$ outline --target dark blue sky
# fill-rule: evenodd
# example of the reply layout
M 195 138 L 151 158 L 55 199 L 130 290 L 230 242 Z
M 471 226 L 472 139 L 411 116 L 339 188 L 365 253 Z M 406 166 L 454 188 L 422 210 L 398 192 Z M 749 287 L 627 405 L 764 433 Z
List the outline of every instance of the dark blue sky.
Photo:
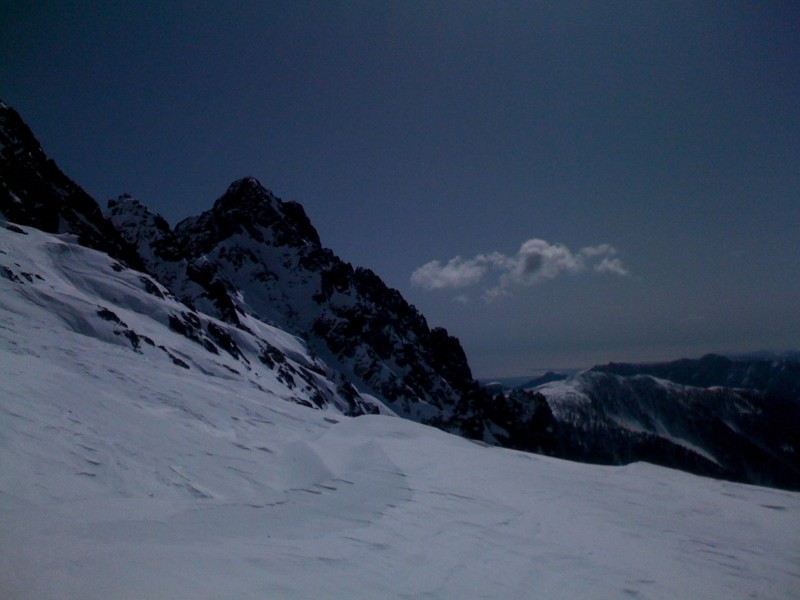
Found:
M 100 201 L 128 191 L 174 222 L 208 208 L 233 179 L 252 174 L 281 197 L 302 202 L 325 243 L 346 260 L 371 268 L 422 310 L 432 324 L 445 326 L 462 340 L 477 376 L 524 374 L 540 367 L 581 366 L 612 360 L 655 360 L 717 352 L 800 347 L 800 9 L 795 2 L 295 2 L 277 3 L 219 2 L 208 9 L 195 2 L 30 2 L 0 2 L 0 97 L 22 113 L 52 159 Z

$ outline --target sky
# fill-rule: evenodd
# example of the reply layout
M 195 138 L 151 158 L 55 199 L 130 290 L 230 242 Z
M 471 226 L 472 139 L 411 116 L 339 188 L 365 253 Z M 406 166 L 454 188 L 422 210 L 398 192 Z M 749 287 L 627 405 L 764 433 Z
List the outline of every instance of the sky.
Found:
M 425 315 L 432 326 L 444 326 L 461 340 L 476 377 L 501 377 L 608 362 L 666 360 L 709 353 L 800 348 L 800 5 L 793 2 L 582 2 L 214 2 L 0 2 L 0 98 L 20 112 L 51 158 L 102 204 L 123 192 L 134 195 L 173 224 L 209 208 L 233 180 L 252 174 L 281 198 L 301 202 L 326 245 L 347 262 L 372 269 Z

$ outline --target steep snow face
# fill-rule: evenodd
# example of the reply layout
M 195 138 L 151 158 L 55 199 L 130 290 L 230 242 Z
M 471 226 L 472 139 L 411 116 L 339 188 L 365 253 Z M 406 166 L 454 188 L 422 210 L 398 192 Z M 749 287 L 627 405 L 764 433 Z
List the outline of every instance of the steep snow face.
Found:
M 54 237 L 32 229 L 5 224 L 0 229 L 0 308 L 17 317 L 13 323 L 18 328 L 24 318 L 31 322 L 30 333 L 35 336 L 43 323 L 51 323 L 51 329 L 41 335 L 55 338 L 63 335 L 62 329 L 93 342 L 121 348 L 149 363 L 152 369 L 174 372 L 181 377 L 209 377 L 235 381 L 240 386 L 311 407 L 330 408 L 346 413 L 378 412 L 382 406 L 372 398 L 360 395 L 343 377 L 311 354 L 300 339 L 250 317 L 244 326 L 236 327 L 192 310 L 171 296 L 170 292 L 148 275 L 127 268 L 103 254 L 78 245 L 70 236 Z
M 797 429 L 800 418 L 798 403 L 760 391 L 717 387 L 703 388 L 687 386 L 645 375 L 623 376 L 591 369 L 565 381 L 549 383 L 536 388 L 546 399 L 560 427 L 561 455 L 582 460 L 617 463 L 645 460 L 698 473 L 761 484 L 800 489 L 800 434 Z
M 464 425 L 474 414 L 467 397 L 483 394 L 473 380 L 461 345 L 443 330 L 430 329 L 422 316 L 370 271 L 352 267 L 321 246 L 319 237 L 299 204 L 281 201 L 252 177 L 234 182 L 211 210 L 179 223 L 173 231 L 165 230 L 160 220 L 130 198 L 110 203 L 108 216 L 130 243 L 137 246 L 148 267 L 180 299 L 235 325 L 247 314 L 308 338 L 313 349 L 359 384 L 386 401 L 400 414 L 420 421 L 435 422 L 463 431 Z
M 297 338 L 249 318 L 245 330 L 188 310 L 154 281 L 64 237 L 53 237 L 24 227 L 0 226 L 0 597 L 21 600 L 148 598 L 451 598 L 796 598 L 800 576 L 800 547 L 797 542 L 800 494 L 706 479 L 639 463 L 622 468 L 585 465 L 479 445 L 406 420 L 385 416 L 346 417 L 337 406 L 344 401 L 324 367 Z M 308 374 L 316 390 L 332 399 L 318 410 L 303 377 Z M 267 341 L 272 368 L 257 358 Z

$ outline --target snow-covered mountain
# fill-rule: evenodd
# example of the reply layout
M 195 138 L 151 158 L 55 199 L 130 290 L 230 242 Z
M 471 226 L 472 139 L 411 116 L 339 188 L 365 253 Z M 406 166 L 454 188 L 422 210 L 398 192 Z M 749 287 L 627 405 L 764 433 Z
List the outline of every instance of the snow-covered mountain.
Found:
M 5 223 L 0 226 L 0 597 L 16 600 L 107 599 L 432 598 L 795 598 L 800 587 L 800 547 L 797 541 L 800 494 L 710 479 L 644 464 L 616 467 L 585 465 L 480 444 L 387 414 L 352 416 L 355 401 L 386 412 L 376 400 L 339 389 L 336 374 L 297 337 L 241 314 L 243 328 L 186 307 L 150 276 L 78 243 L 76 237 Z
M 299 204 L 281 202 L 252 178 L 235 182 L 210 210 L 173 228 L 130 197 L 111 202 L 107 221 L 93 200 L 50 162 L 18 115 L 0 102 L 0 316 L 0 597 L 21 600 L 140 598 L 618 598 L 795 598 L 800 588 L 800 548 L 796 540 L 800 494 L 702 478 L 641 463 L 622 468 L 578 464 L 477 443 L 395 416 L 392 411 L 491 443 L 547 452 L 563 452 L 562 423 L 598 418 L 554 398 L 552 386 L 582 394 L 575 380 L 545 385 L 548 397 L 520 390 L 492 396 L 473 381 L 459 343 L 442 330 L 429 328 L 422 316 L 371 272 L 351 267 L 323 247 Z M 614 415 L 656 414 L 652 402 L 629 398 Z M 744 395 L 731 410 L 752 406 Z M 582 378 L 620 376 L 597 372 Z
M 322 246 L 317 233 L 299 204 L 278 199 L 253 177 L 235 181 L 207 212 L 179 223 L 174 229 L 137 200 L 127 196 L 108 202 L 108 217 L 128 242 L 136 247 L 148 270 L 185 303 L 240 328 L 247 328 L 243 321 L 248 318 L 267 322 L 306 339 L 310 348 L 362 390 L 377 397 L 399 415 L 472 438 L 521 449 L 548 450 L 546 431 L 549 425 L 547 406 L 539 395 L 522 393 L 495 399 L 473 379 L 461 344 L 441 328 L 430 328 L 422 315 L 370 270 L 353 267 Z
M 399 414 L 425 422 L 435 418 L 450 422 L 455 412 L 469 412 L 462 397 L 475 386 L 461 346 L 442 329 L 430 329 L 422 316 L 370 271 L 352 267 L 321 246 L 318 235 L 299 204 L 279 200 L 253 177 L 235 181 L 207 212 L 179 223 L 172 231 L 138 201 L 124 197 L 109 203 L 109 218 L 128 241 L 136 245 L 149 270 L 183 301 L 238 327 L 247 314 L 307 338 L 314 349 L 346 373 L 356 384 L 385 399 Z
M 755 390 L 783 398 L 797 400 L 800 405 L 800 356 L 796 353 L 788 353 L 783 356 L 765 357 L 739 357 L 734 359 L 718 355 L 710 354 L 698 359 L 683 359 L 671 362 L 638 364 L 614 363 L 593 367 L 593 371 L 608 373 L 624 376 L 639 375 L 650 375 L 684 385 L 704 388 L 723 387 Z
M 79 245 L 60 238 L 61 250 L 97 263 L 87 271 L 92 283 L 61 295 L 99 294 L 83 300 L 96 308 L 84 314 L 65 301 L 46 304 L 59 319 L 69 319 L 76 329 L 128 346 L 134 353 L 155 355 L 185 370 L 188 378 L 200 373 L 222 374 L 248 389 L 259 386 L 265 377 L 277 377 L 284 387 L 272 394 L 305 405 L 349 415 L 389 412 L 490 444 L 595 462 L 620 464 L 643 460 L 740 481 L 799 488 L 797 441 L 800 376 L 789 368 L 787 377 L 771 375 L 776 384 L 755 390 L 697 389 L 698 381 L 678 379 L 671 385 L 648 377 L 632 378 L 606 370 L 530 390 L 492 393 L 474 381 L 461 344 L 443 329 L 430 327 L 422 315 L 371 271 L 349 265 L 325 247 L 299 203 L 282 201 L 251 177 L 234 182 L 209 210 L 174 227 L 129 195 L 109 202 L 105 217 L 94 200 L 49 161 L 33 135 L 14 110 L 0 102 L 0 215 L 13 222 L 6 231 L 37 237 L 31 227 L 51 233 L 73 234 Z M 29 271 L 7 264 L 0 274 L 35 297 L 46 289 L 35 276 L 35 258 L 50 255 L 29 249 Z M 731 372 L 713 385 L 741 385 L 764 377 L 752 368 L 747 376 Z M 136 294 L 119 295 L 122 288 L 147 292 L 147 302 Z M 104 252 L 112 261 L 106 265 L 86 248 Z M 70 274 L 83 271 L 76 262 L 69 267 Z
M 136 358 L 144 361 L 151 369 L 175 371 L 185 378 L 202 377 L 220 378 L 234 382 L 243 389 L 252 389 L 310 407 L 333 409 L 344 414 L 390 412 L 376 399 L 358 393 L 343 375 L 330 369 L 309 350 L 303 341 L 281 330 L 252 319 L 246 321 L 247 328 L 239 328 L 188 308 L 149 275 L 126 267 L 103 253 L 83 247 L 71 234 L 54 237 L 37 230 L 6 223 L 3 227 L 0 249 L 0 277 L 5 285 L 0 301 L 5 317 L 20 326 L 19 318 L 27 317 L 29 334 L 34 337 L 62 335 L 58 328 L 51 333 L 41 333 L 43 323 L 54 323 L 89 340 L 125 349 L 130 355 L 120 360 L 120 370 Z
M 734 363 L 720 357 L 707 357 L 699 361 L 682 361 L 657 365 L 608 365 L 583 372 L 569 379 L 540 385 L 534 389 L 544 394 L 557 422 L 559 455 L 577 460 L 611 464 L 624 464 L 641 460 L 715 477 L 800 490 L 800 398 L 789 391 L 796 385 L 800 364 L 747 365 Z M 728 366 L 720 377 L 737 387 L 721 387 L 719 376 L 710 376 L 710 363 Z
M 174 229 L 135 199 L 125 196 L 110 202 L 106 219 L 95 202 L 48 159 L 17 113 L 4 104 L 0 106 L 0 173 L 1 177 L 0 213 L 11 221 L 50 232 L 75 233 L 82 245 L 106 252 L 122 264 L 143 269 L 184 305 L 184 314 L 206 314 L 247 333 L 267 324 L 302 338 L 314 355 L 322 358 L 337 375 L 336 386 L 356 387 L 361 397 L 375 397 L 401 415 L 466 436 L 525 449 L 540 449 L 542 413 L 547 407 L 540 397 L 529 394 L 495 403 L 473 378 L 460 343 L 442 328 L 430 328 L 422 315 L 371 271 L 350 266 L 321 245 L 320 238 L 298 203 L 281 201 L 252 177 L 234 182 L 207 212 L 179 223 Z M 176 317 L 169 324 L 195 341 L 202 338 L 190 321 Z M 370 402 L 353 401 L 350 411 L 373 412 Z M 504 419 L 503 427 L 494 421 Z

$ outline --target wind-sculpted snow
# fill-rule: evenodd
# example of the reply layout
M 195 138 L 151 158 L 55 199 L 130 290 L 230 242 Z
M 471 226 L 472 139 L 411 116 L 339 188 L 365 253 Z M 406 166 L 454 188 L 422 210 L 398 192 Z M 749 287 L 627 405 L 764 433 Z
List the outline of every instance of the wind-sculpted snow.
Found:
M 258 371 L 261 388 L 225 374 L 227 367 L 245 369 L 229 352 L 209 353 L 159 320 L 148 321 L 137 310 L 148 302 L 179 306 L 147 294 L 134 271 L 116 271 L 104 256 L 25 228 L 26 234 L 0 231 L 0 263 L 17 277 L 0 280 L 0 597 L 27 600 L 138 598 L 154 599 L 375 598 L 644 598 L 663 599 L 796 598 L 800 579 L 800 546 L 797 541 L 800 494 L 701 478 L 653 466 L 599 467 L 480 445 L 407 420 L 386 416 L 346 417 L 331 407 L 319 411 L 284 399 L 295 393 L 268 371 Z M 192 371 L 173 364 L 145 341 L 137 353 L 127 339 L 114 333 L 123 324 L 186 359 Z M 275 335 L 273 342 L 287 357 L 302 358 L 303 346 L 294 337 Z M 107 281 L 99 296 L 85 265 L 100 270 Z M 57 300 L 74 315 L 65 320 L 46 307 Z M 257 370 L 243 335 L 235 341 Z

